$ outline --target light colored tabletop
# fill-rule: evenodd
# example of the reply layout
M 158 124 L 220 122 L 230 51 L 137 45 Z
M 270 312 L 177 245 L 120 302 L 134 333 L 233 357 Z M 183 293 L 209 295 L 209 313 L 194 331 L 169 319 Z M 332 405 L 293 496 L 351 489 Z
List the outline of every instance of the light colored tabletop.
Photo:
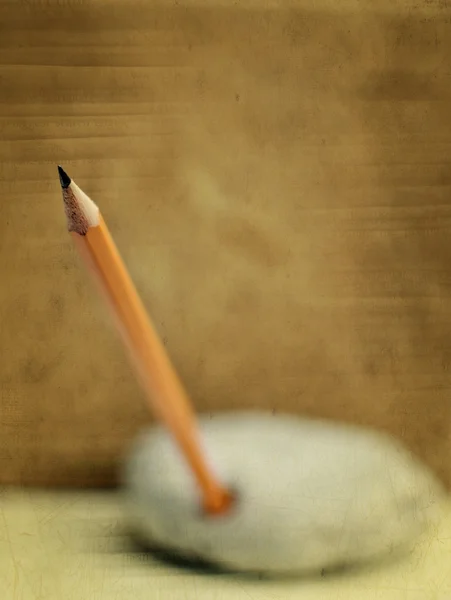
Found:
M 268 581 L 252 581 L 245 578 L 211 575 L 187 571 L 160 563 L 145 555 L 127 550 L 120 504 L 115 493 L 97 492 L 60 493 L 20 491 L 4 491 L 0 498 L 0 599 L 5 600 L 154 600 L 260 600 L 320 599 L 405 600 L 451 600 L 451 503 L 440 526 L 419 542 L 411 554 L 400 560 L 361 571 L 314 580 Z

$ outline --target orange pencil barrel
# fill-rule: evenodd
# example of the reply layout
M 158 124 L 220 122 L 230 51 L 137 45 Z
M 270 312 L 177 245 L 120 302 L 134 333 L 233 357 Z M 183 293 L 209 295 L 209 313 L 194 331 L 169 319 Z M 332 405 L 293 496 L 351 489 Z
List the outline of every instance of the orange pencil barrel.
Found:
M 126 333 L 129 349 L 134 358 L 142 384 L 150 395 L 161 419 L 167 424 L 181 446 L 203 492 L 205 508 L 210 512 L 221 511 L 224 504 L 228 504 L 228 493 L 216 481 L 207 467 L 198 438 L 196 420 L 186 393 L 146 312 L 141 300 L 102 218 L 99 226 L 90 228 L 85 237 L 86 243 L 102 277 L 104 285 L 108 291 L 116 315 Z

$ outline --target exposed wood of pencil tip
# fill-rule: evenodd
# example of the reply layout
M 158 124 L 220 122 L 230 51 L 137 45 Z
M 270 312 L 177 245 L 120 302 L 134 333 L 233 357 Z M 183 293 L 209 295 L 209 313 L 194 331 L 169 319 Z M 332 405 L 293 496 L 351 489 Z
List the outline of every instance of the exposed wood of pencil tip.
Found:
M 70 178 L 60 166 L 58 168 L 69 232 L 73 234 L 78 247 L 99 285 L 116 318 L 122 336 L 131 354 L 135 358 L 134 363 L 152 405 L 163 419 L 178 442 L 184 455 L 191 467 L 203 493 L 205 512 L 212 514 L 223 514 L 231 505 L 234 497 L 217 482 L 207 465 L 198 440 L 196 418 L 187 395 L 163 346 L 154 329 L 97 206 Z

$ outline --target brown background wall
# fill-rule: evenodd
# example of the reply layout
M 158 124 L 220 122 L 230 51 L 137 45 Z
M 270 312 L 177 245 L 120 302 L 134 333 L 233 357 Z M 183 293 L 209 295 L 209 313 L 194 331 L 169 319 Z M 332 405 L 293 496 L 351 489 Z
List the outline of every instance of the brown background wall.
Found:
M 2 356 L 0 366 L 0 482 L 97 485 L 113 482 L 115 459 L 149 416 L 115 333 L 66 233 L 56 169 L 58 161 L 99 204 L 152 315 L 199 410 L 256 407 L 366 423 L 395 433 L 450 483 L 451 247 L 451 13 L 439 2 L 378 4 L 378 14 L 368 10 L 373 3 L 320 3 L 315 13 L 299 2 L 278 2 L 279 9 L 240 9 L 183 2 L 176 5 L 130 2 L 41 3 L 17 1 L 0 2 L 0 319 Z

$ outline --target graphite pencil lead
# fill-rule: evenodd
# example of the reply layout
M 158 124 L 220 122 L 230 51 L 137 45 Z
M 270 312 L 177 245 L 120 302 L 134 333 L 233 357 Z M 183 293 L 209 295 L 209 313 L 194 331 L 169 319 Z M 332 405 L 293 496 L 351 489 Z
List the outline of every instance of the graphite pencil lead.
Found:
M 71 179 L 63 169 L 62 167 L 58 165 L 58 170 L 61 187 L 64 189 L 68 188 L 71 183 Z

